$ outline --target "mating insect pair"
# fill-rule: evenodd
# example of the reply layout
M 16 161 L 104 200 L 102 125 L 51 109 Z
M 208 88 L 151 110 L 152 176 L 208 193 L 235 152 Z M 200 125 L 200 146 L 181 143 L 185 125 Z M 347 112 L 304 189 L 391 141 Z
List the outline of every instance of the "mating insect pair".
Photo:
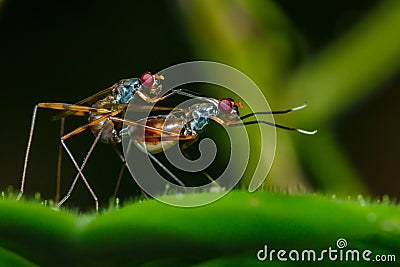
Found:
M 262 120 L 242 121 L 256 115 L 269 114 L 282 114 L 305 108 L 306 104 L 301 106 L 281 111 L 264 111 L 251 113 L 240 117 L 238 109 L 243 105 L 229 98 L 219 100 L 214 98 L 199 96 L 189 91 L 182 89 L 174 89 L 163 95 L 162 88 L 163 75 L 156 75 L 146 72 L 140 78 L 123 79 L 112 86 L 74 104 L 58 103 L 38 103 L 34 108 L 22 175 L 20 191 L 17 198 L 20 199 L 24 191 L 28 164 L 37 111 L 38 107 L 63 111 L 55 118 L 63 118 L 70 115 L 88 115 L 88 123 L 62 136 L 60 141 L 63 148 L 69 156 L 78 173 L 74 179 L 65 197 L 60 202 L 56 196 L 57 207 L 61 206 L 70 196 L 80 176 L 94 199 L 96 211 L 99 205 L 97 196 L 84 175 L 83 170 L 89 158 L 98 142 L 113 144 L 120 143 L 123 135 L 128 134 L 138 148 L 148 155 L 150 159 L 158 165 L 180 185 L 184 186 L 183 182 L 171 172 L 153 155 L 169 148 L 179 141 L 197 140 L 200 132 L 210 121 L 214 121 L 221 125 L 234 127 L 255 124 L 265 124 L 276 127 L 305 134 L 313 134 L 317 131 L 307 131 L 300 129 L 288 127 Z M 200 101 L 186 108 L 175 109 L 167 115 L 151 115 L 135 121 L 125 119 L 124 115 L 131 100 L 136 96 L 148 103 L 156 103 L 174 95 L 180 95 Z M 89 129 L 96 137 L 80 166 L 75 159 L 65 141 L 71 137 Z M 151 111 L 158 111 L 173 110 L 170 107 L 154 106 Z M 136 112 L 149 107 L 136 105 L 132 107 Z M 124 126 L 121 131 L 117 131 L 114 123 L 123 124 Z M 124 165 L 125 159 L 118 150 L 116 150 Z

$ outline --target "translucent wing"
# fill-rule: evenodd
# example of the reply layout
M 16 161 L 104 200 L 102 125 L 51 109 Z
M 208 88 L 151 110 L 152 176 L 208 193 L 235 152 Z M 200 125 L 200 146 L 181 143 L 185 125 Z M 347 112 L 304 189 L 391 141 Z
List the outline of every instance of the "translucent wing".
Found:
M 114 85 L 98 92 L 86 98 L 79 101 L 80 102 L 75 103 L 75 105 L 86 106 L 90 106 L 97 101 L 104 98 L 110 94 L 117 84 L 114 84 Z M 63 111 L 53 116 L 53 119 L 56 120 L 72 115 L 86 115 L 84 114 L 80 114 L 79 112 L 69 111 Z

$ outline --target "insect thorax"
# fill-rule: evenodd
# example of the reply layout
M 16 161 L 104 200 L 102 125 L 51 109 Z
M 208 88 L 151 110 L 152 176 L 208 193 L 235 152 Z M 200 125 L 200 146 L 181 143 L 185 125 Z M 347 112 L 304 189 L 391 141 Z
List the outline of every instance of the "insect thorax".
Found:
M 192 132 L 196 133 L 197 132 L 201 132 L 208 123 L 211 118 L 219 115 L 220 113 L 217 107 L 212 103 L 203 103 L 199 104 L 196 104 L 190 107 L 190 110 L 188 114 L 191 119 L 188 123 L 190 128 Z
M 124 79 L 118 82 L 112 92 L 112 94 L 114 98 L 114 103 L 121 104 L 128 104 L 130 101 L 134 96 L 137 90 L 139 90 L 142 86 L 140 79 L 134 78 L 130 78 L 132 79 Z

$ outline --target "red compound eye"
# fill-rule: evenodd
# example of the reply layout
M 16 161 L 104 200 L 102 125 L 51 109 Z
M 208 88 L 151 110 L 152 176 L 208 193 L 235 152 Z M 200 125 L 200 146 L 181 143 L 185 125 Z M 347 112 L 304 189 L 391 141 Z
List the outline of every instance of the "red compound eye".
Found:
M 218 107 L 221 112 L 227 114 L 231 112 L 233 107 L 233 102 L 232 100 L 228 98 L 223 98 L 225 99 L 221 99 L 218 104 Z
M 147 72 L 143 73 L 140 79 L 143 85 L 147 87 L 151 87 L 153 85 L 154 81 L 154 77 L 150 72 Z

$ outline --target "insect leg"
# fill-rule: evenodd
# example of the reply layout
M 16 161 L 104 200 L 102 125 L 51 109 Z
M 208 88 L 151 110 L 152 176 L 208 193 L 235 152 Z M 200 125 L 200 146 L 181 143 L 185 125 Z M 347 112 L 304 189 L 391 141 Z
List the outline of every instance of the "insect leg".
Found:
M 145 199 L 149 199 L 150 198 L 149 196 L 141 186 L 140 184 L 136 184 L 139 186 L 140 191 L 141 191 L 143 196 Z M 126 156 L 129 157 L 129 153 L 131 150 L 132 145 L 132 141 L 130 138 L 129 141 L 128 145 L 126 149 Z M 118 188 L 116 187 L 114 195 L 114 198 L 116 198 L 116 194 L 118 193 Z M 123 167 L 121 169 L 122 172 L 122 169 L 123 168 L 124 169 L 128 167 L 126 163 L 126 161 L 124 157 L 125 163 Z M 135 183 L 136 181 L 136 180 L 135 176 L 131 173 L 130 174 L 133 179 Z M 122 177 L 122 174 L 121 175 Z
M 191 98 L 200 98 L 205 96 L 197 95 L 188 90 L 184 89 L 174 89 L 170 91 L 166 94 L 167 95 L 161 96 L 151 97 L 145 93 L 141 91 L 137 91 L 136 94 L 140 96 L 143 100 L 149 103 L 154 103 L 165 99 L 176 94 L 185 96 Z
M 63 149 L 61 144 L 60 142 L 58 149 L 58 155 L 57 168 L 56 187 L 55 203 L 58 203 L 60 198 L 60 193 L 61 175 L 62 156 L 62 149 Z M 61 118 L 60 127 L 60 139 L 64 134 L 65 118 Z
M 117 146 L 113 145 L 114 150 L 122 162 L 122 164 L 117 181 L 114 192 L 113 199 L 115 201 L 117 195 L 124 171 L 126 167 L 126 161 L 124 157 L 121 153 L 116 147 Z
M 103 126 L 97 134 L 95 139 L 86 155 L 85 154 L 84 160 L 81 166 L 79 167 L 75 159 L 69 149 L 65 143 L 65 139 L 61 138 L 61 143 L 66 151 L 78 172 L 78 173 L 74 179 L 66 195 L 61 201 L 57 203 L 56 207 L 59 208 L 70 196 L 72 192 L 79 177 L 80 176 L 81 176 L 85 184 L 92 196 L 95 202 L 96 213 L 97 211 L 98 213 L 98 199 L 93 190 L 90 186 L 85 177 L 82 171 L 86 164 L 90 156 L 98 142 L 104 129 L 105 124 Z
M 84 106 L 74 105 L 63 103 L 39 103 L 34 107 L 32 115 L 31 126 L 29 134 L 27 147 L 24 160 L 24 164 L 21 181 L 19 194 L 17 196 L 17 201 L 21 198 L 23 194 L 26 180 L 26 176 L 29 157 L 33 136 L 38 108 L 42 108 L 60 110 L 67 110 L 79 112 L 97 112 L 101 114 L 106 113 L 107 115 L 93 121 L 87 125 L 78 128 L 66 135 L 61 138 L 61 144 L 65 147 L 63 141 L 70 137 L 83 131 L 91 126 L 104 120 L 108 118 L 108 116 L 113 116 L 123 111 L 119 110 L 112 112 L 106 109 L 101 109 L 90 107 Z M 59 157 L 59 165 L 61 168 L 61 160 Z
M 75 135 L 80 133 L 89 128 L 105 120 L 109 119 L 109 117 L 114 116 L 122 112 L 122 110 L 115 110 L 117 111 L 110 112 L 99 118 L 94 120 L 87 124 L 79 127 L 67 134 L 62 137 L 62 140 L 65 140 Z
M 24 160 L 24 164 L 21 181 L 19 195 L 18 193 L 17 200 L 18 200 L 22 197 L 24 190 L 26 179 L 27 168 L 28 164 L 30 151 L 32 142 L 33 134 L 36 120 L 37 112 L 37 108 L 43 108 L 61 110 L 72 110 L 82 112 L 87 112 L 94 111 L 102 113 L 106 113 L 104 112 L 110 113 L 110 111 L 105 109 L 97 109 L 95 108 L 76 105 L 72 105 L 64 103 L 39 103 L 34 106 L 31 122 L 31 126 L 29 134 L 27 147 Z
M 36 105 L 35 105 L 32 116 L 30 132 L 29 133 L 28 142 L 25 155 L 23 171 L 21 181 L 20 190 L 16 200 L 18 200 L 22 197 L 24 190 L 25 183 L 26 177 L 27 168 L 32 140 L 34 129 L 36 118 L 37 110 L 38 106 Z
M 224 189 L 207 173 L 207 172 L 203 170 L 203 171 L 200 172 L 209 179 L 211 183 L 215 186 L 214 189 L 215 189 L 219 192 L 220 192 Z M 184 149 L 183 147 L 182 149 L 182 154 L 189 159 L 192 159 Z
M 94 112 L 101 114 L 105 114 L 110 113 L 110 110 L 106 109 L 92 107 L 86 106 L 82 106 L 73 104 L 61 103 L 38 103 L 37 106 L 41 108 L 44 108 L 58 110 L 81 112 L 87 112 L 85 113 Z
M 104 129 L 105 123 L 101 128 L 88 152 L 85 157 L 81 167 L 79 167 L 75 159 L 70 151 L 64 141 L 73 136 L 107 119 L 111 116 L 115 115 L 121 112 L 121 110 L 117 110 L 110 113 L 95 120 L 94 120 L 87 124 L 77 128 L 71 132 L 61 137 L 61 143 L 71 159 L 74 165 L 78 172 L 73 182 L 68 191 L 66 196 L 57 204 L 57 207 L 60 207 L 70 196 L 74 188 L 79 176 L 81 176 L 86 186 L 94 199 L 95 203 L 96 210 L 98 213 L 98 201 L 97 197 L 82 172 L 84 167 L 94 148 L 98 142 Z
M 115 122 L 122 123 L 129 126 L 136 127 L 142 127 L 146 129 L 148 131 L 160 134 L 163 134 L 172 136 L 176 137 L 180 137 L 180 134 L 178 133 L 171 132 L 161 129 L 154 127 L 148 126 L 137 122 L 124 119 L 119 117 L 115 117 L 111 116 L 109 119 Z
M 162 135 L 162 140 L 167 141 L 191 140 L 195 139 L 197 136 L 192 135 L 186 136 L 178 134 L 180 133 L 169 132 L 162 129 L 156 128 L 141 124 L 137 122 L 124 119 L 117 117 L 109 117 L 112 121 L 122 123 L 129 126 L 136 127 L 142 127 L 146 128 L 146 131 L 153 132 Z M 159 161 L 154 155 L 150 153 L 136 140 L 135 141 L 136 144 L 141 151 L 147 154 L 147 156 L 163 169 L 163 170 L 181 186 L 185 186 L 183 182 L 178 178 Z
M 176 181 L 179 185 L 184 187 L 186 185 L 178 178 L 166 167 L 153 155 L 146 150 L 142 145 L 137 142 L 136 143 L 137 145 L 140 149 L 143 152 L 152 160 L 158 165 L 172 178 Z
M 116 147 L 114 144 L 113 147 L 116 153 L 121 160 L 122 162 L 122 164 L 117 181 L 114 192 L 113 198 L 114 202 L 116 200 L 120 185 L 122 178 L 124 172 L 127 167 L 125 158 L 124 157 L 121 153 Z M 148 197 L 144 190 L 139 186 L 140 189 L 142 193 L 145 198 L 149 198 Z M 128 146 L 127 152 L 128 151 L 129 151 L 131 143 L 130 141 L 130 143 Z M 132 173 L 131 176 L 133 176 L 134 175 Z M 135 177 L 131 177 L 133 178 Z M 134 180 L 135 182 L 135 179 Z

